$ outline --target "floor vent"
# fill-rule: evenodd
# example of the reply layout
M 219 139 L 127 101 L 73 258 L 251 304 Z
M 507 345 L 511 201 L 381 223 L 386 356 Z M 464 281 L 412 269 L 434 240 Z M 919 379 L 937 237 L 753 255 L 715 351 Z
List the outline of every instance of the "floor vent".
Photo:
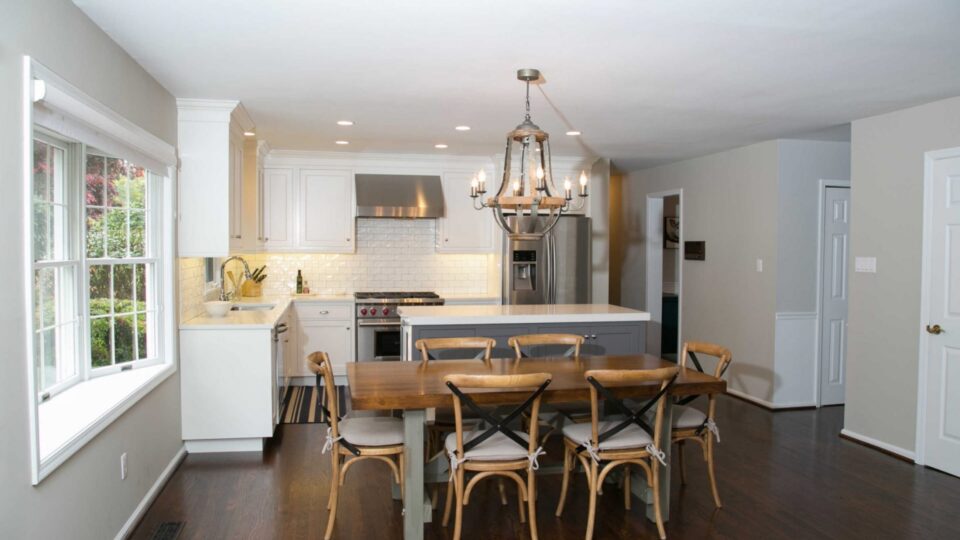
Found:
M 151 540 L 173 540 L 177 539 L 182 531 L 184 526 L 184 522 L 164 522 L 159 525 L 153 535 Z

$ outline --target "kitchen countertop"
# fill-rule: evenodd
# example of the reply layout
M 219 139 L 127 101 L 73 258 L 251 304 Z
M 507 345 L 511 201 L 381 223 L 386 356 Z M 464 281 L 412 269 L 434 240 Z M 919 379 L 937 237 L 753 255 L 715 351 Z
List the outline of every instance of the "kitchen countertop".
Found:
M 254 305 L 269 304 L 275 306 L 271 309 L 247 311 L 229 311 L 225 317 L 211 317 L 204 312 L 198 316 L 183 322 L 179 325 L 181 330 L 224 330 L 247 329 L 272 329 L 284 314 L 292 303 L 341 303 L 354 304 L 354 299 L 352 295 L 335 295 L 331 296 L 317 295 L 300 295 L 296 296 L 279 296 L 245 297 L 233 303 L 237 305 Z
M 608 304 L 557 304 L 553 305 L 461 305 L 439 306 L 403 306 L 398 309 L 404 325 L 506 324 L 531 323 L 630 322 L 650 321 L 650 313 Z

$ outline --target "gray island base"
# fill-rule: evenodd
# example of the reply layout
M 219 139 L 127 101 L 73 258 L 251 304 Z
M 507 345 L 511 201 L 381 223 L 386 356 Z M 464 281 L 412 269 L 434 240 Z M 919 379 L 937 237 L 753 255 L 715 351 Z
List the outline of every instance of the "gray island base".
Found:
M 552 305 L 474 306 L 417 306 L 401 307 L 399 311 L 402 323 L 402 352 L 404 360 L 415 360 L 420 357 L 413 346 L 417 339 L 478 336 L 494 338 L 497 342 L 493 357 L 510 357 L 514 355 L 507 343 L 509 337 L 523 334 L 566 333 L 584 336 L 582 355 L 622 355 L 643 353 L 645 348 L 645 326 L 650 317 L 649 313 L 607 304 L 556 304 Z M 567 348 L 542 347 L 530 352 L 537 356 L 563 355 Z M 441 352 L 439 359 L 445 358 Z

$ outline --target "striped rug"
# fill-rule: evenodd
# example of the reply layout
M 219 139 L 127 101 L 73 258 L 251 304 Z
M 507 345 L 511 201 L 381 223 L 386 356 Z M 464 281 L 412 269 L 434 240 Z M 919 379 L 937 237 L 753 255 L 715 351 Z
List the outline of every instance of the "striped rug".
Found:
M 309 424 L 326 422 L 321 407 L 324 390 L 318 391 L 315 386 L 291 386 L 287 388 L 283 403 L 283 410 L 281 416 L 281 423 L 288 424 Z M 345 394 L 338 386 L 337 390 L 339 407 L 342 416 L 346 410 Z

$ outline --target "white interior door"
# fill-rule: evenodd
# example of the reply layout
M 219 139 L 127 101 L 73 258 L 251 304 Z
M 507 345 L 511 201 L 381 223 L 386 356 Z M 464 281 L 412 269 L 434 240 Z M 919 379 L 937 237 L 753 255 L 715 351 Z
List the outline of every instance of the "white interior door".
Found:
M 928 278 L 927 319 L 924 323 L 927 335 L 925 439 L 924 444 L 926 465 L 960 476 L 960 151 L 951 157 L 932 160 L 930 172 L 932 197 L 928 196 L 929 241 Z
M 822 214 L 821 266 L 820 379 L 820 405 L 844 404 L 845 384 L 846 336 L 848 312 L 848 272 L 850 189 L 845 187 L 826 187 L 825 191 L 824 206 Z

